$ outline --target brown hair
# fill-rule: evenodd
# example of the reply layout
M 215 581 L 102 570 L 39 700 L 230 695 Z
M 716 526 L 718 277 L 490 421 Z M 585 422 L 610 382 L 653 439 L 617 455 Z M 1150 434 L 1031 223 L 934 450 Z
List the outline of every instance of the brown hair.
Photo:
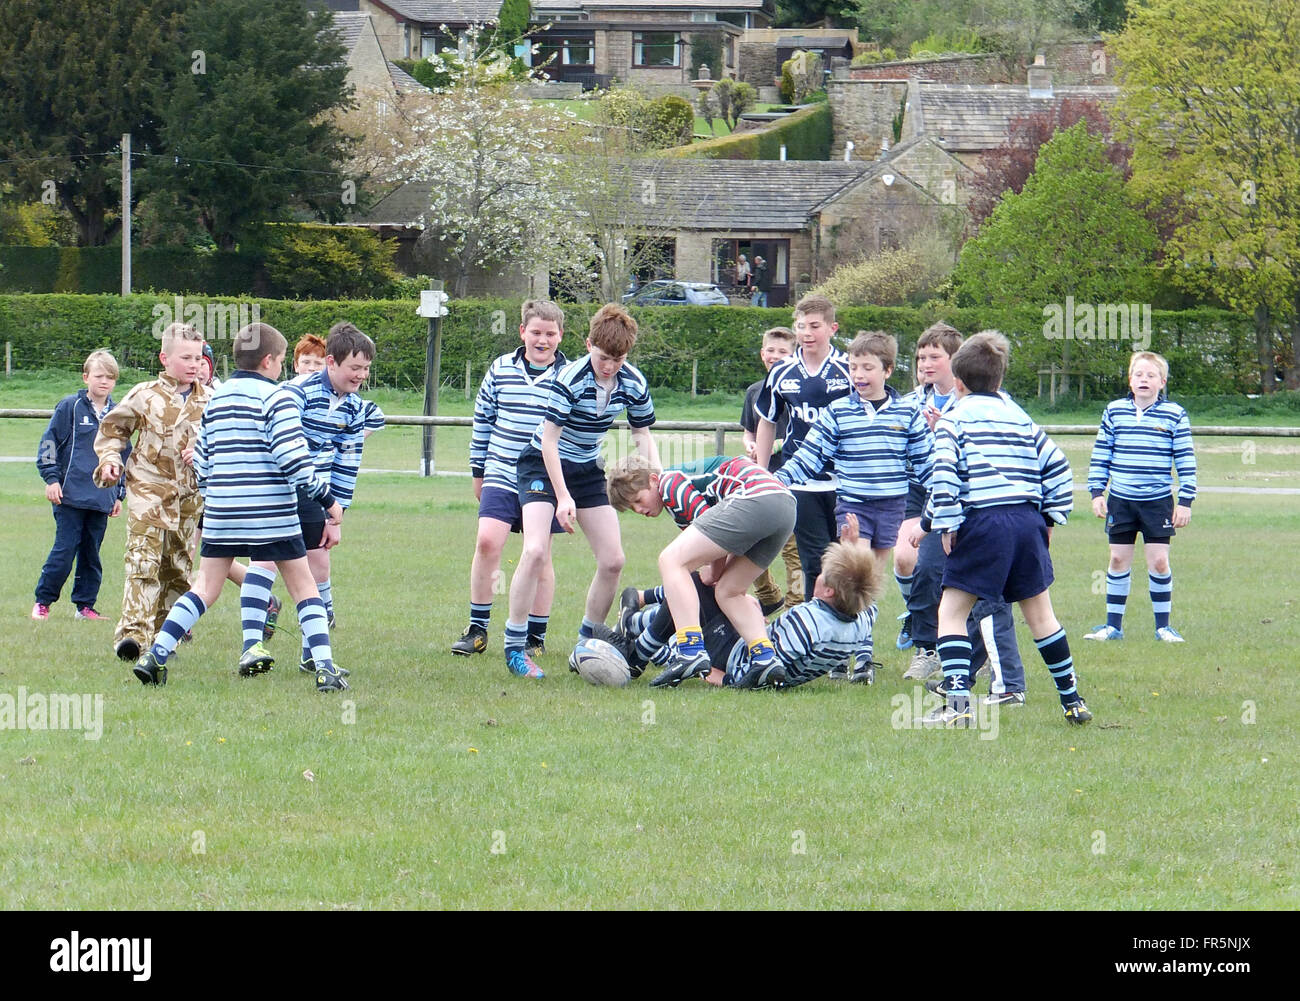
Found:
M 293 361 L 296 366 L 302 355 L 319 355 L 323 358 L 328 354 L 325 341 L 317 335 L 311 334 L 305 334 L 296 344 L 293 355 Z
M 190 342 L 204 342 L 204 335 L 192 325 L 178 322 L 173 322 L 164 329 L 161 338 L 160 350 L 165 353 L 172 350 L 174 343 L 178 340 Z
M 921 334 L 916 346 L 918 351 L 924 347 L 934 346 L 938 347 L 951 357 L 959 349 L 963 342 L 963 335 L 955 328 L 941 321 L 930 326 Z
M 557 304 L 549 300 L 530 299 L 523 303 L 521 309 L 521 325 L 526 326 L 530 319 L 535 318 L 557 324 L 562 332 L 564 327 L 564 313 Z
M 112 354 L 108 350 L 101 349 L 92 352 L 84 361 L 82 370 L 84 376 L 89 376 L 92 368 L 97 365 L 115 380 L 119 377 L 120 372 L 118 363 Z
M 287 340 L 277 329 L 267 323 L 257 322 L 243 327 L 235 334 L 232 344 L 232 352 L 237 370 L 257 371 L 265 357 L 283 355 L 287 348 Z
M 770 341 L 781 341 L 786 342 L 793 348 L 796 343 L 796 336 L 790 328 L 782 326 L 779 326 L 770 328 L 763 333 L 762 345 L 766 347 Z
M 1008 339 L 1000 332 L 995 330 L 987 330 L 976 334 L 967 340 L 952 358 L 952 370 L 955 377 L 960 380 L 969 392 L 995 392 L 1000 388 L 1007 369 L 1010 347 Z
M 376 347 L 373 341 L 351 322 L 341 321 L 330 328 L 326 344 L 327 355 L 335 360 L 336 364 L 341 363 L 353 354 L 357 354 L 369 360 L 374 359 Z
M 800 315 L 819 314 L 827 324 L 835 323 L 835 306 L 825 296 L 809 293 L 802 297 L 794 308 L 794 316 L 796 321 Z
M 833 542 L 823 554 L 821 574 L 825 585 L 835 592 L 829 603 L 843 614 L 856 616 L 879 596 L 881 588 L 881 574 L 880 567 L 867 542 Z
M 859 331 L 849 347 L 847 354 L 851 357 L 873 354 L 881 362 L 882 368 L 892 370 L 895 365 L 897 357 L 897 338 L 882 331 Z
M 650 476 L 658 471 L 648 459 L 638 453 L 633 453 L 613 464 L 607 472 L 607 492 L 610 503 L 617 512 L 629 510 L 637 494 L 650 487 Z
M 611 303 L 603 306 L 591 318 L 589 328 L 589 337 L 593 345 L 613 357 L 625 357 L 636 343 L 638 331 L 637 322 L 618 304 Z

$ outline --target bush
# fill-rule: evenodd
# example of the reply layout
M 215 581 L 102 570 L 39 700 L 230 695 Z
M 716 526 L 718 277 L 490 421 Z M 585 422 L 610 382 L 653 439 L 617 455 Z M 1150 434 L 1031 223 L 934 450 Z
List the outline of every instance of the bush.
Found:
M 397 243 L 396 239 L 384 241 L 368 229 L 350 227 L 300 226 L 272 226 L 274 235 L 266 253 L 267 268 L 274 282 L 290 296 L 297 298 L 338 299 L 389 295 L 393 282 L 399 277 L 393 263 Z
M 159 348 L 152 332 L 160 314 L 174 307 L 171 296 L 0 295 L 0 341 L 12 341 L 15 368 L 26 371 L 54 367 L 77 372 L 89 351 L 108 346 L 124 367 L 153 369 Z M 790 309 L 664 307 L 633 310 L 643 333 L 631 358 L 653 385 L 688 390 L 693 359 L 707 390 L 739 393 L 761 376 L 758 330 L 790 320 Z M 1241 394 L 1258 390 L 1252 317 L 1205 309 L 1153 314 L 1151 348 L 1170 360 L 1172 393 L 1177 397 Z M 899 367 L 892 383 L 899 389 L 910 389 L 910 361 L 918 335 L 930 324 L 943 318 L 966 333 L 993 327 L 1006 333 L 1013 343 L 1007 390 L 1018 397 L 1035 396 L 1039 371 L 1059 355 L 1060 343 L 1044 337 L 1042 311 L 868 306 L 839 309 L 840 345 L 845 347 L 857 329 L 884 329 L 900 340 Z M 349 319 L 375 339 L 378 349 L 371 376 L 376 384 L 408 388 L 422 387 L 428 323 L 415 314 L 415 296 L 398 300 L 326 301 L 238 300 L 259 307 L 261 319 L 277 327 L 292 342 L 307 332 L 322 334 L 338 320 Z M 450 384 L 458 385 L 467 360 L 477 380 L 495 357 L 517 346 L 518 300 L 453 300 L 443 327 L 443 369 Z M 1132 342 L 1073 342 L 1072 366 L 1083 369 L 1090 400 L 1116 399 L 1126 391 L 1126 365 Z M 565 305 L 567 332 L 561 347 L 572 359 L 584 353 L 583 337 L 597 304 Z M 215 343 L 216 354 L 228 357 L 229 346 Z M 187 298 L 186 305 L 209 301 Z
M 915 59 L 926 58 L 937 58 L 941 55 L 952 54 L 978 54 L 986 51 L 986 47 L 980 36 L 973 31 L 964 32 L 955 31 L 951 34 L 932 32 L 924 38 L 913 42 L 910 47 L 910 57 Z
M 277 292 L 266 275 L 262 250 L 223 252 L 181 247 L 147 247 L 133 250 L 132 275 L 134 289 L 218 295 L 241 295 Z M 42 293 L 61 292 L 90 294 L 120 291 L 120 246 L 95 247 L 0 247 L 0 292 L 23 292 Z
M 678 96 L 669 95 L 651 101 L 647 110 L 647 117 L 654 142 L 664 144 L 665 148 L 691 142 L 694 132 L 695 113 L 691 103 Z
M 910 248 L 882 252 L 871 257 L 838 268 L 812 292 L 825 296 L 838 305 L 872 305 L 895 306 L 907 304 L 913 297 L 930 290 L 932 281 L 918 252 Z

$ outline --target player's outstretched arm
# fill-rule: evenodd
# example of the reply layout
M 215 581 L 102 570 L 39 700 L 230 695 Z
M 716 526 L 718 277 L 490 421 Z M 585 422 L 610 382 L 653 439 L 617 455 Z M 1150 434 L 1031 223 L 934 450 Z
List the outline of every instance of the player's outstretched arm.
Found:
M 631 428 L 630 434 L 635 446 L 642 456 L 650 462 L 655 470 L 662 470 L 662 465 L 652 433 L 648 427 Z

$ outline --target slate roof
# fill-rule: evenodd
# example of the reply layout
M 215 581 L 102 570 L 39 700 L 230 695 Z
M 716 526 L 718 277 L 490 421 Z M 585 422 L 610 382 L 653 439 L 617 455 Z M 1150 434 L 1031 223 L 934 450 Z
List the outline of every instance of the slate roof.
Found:
M 1117 87 L 1055 87 L 1053 98 L 1031 98 L 1026 86 L 1005 84 L 993 85 L 954 85 L 921 81 L 919 85 L 921 109 L 921 129 L 927 134 L 941 139 L 948 150 L 956 152 L 978 152 L 997 148 L 1008 141 L 1011 119 L 1032 115 L 1069 98 L 1094 99 L 1104 106 L 1114 102 L 1118 93 Z
M 660 194 L 648 208 L 646 222 L 658 228 L 689 230 L 750 230 L 803 231 L 814 209 L 879 165 L 872 162 L 653 160 L 630 164 L 625 205 L 640 212 L 643 181 L 651 180 Z M 395 188 L 364 213 L 349 220 L 350 224 L 406 226 L 416 219 L 428 205 L 428 182 L 411 182 Z
M 369 19 L 369 14 L 354 12 L 335 12 L 333 16 L 333 23 L 335 32 L 340 38 L 347 52 L 351 53 L 359 40 L 361 33 Z
M 727 10 L 761 10 L 764 0 L 577 0 L 568 4 L 548 3 L 544 0 L 534 3 L 534 8 L 540 10 L 554 8 L 571 9 L 578 6 L 584 9 L 617 10 L 640 10 L 670 11 L 676 9 Z
M 500 0 L 380 0 L 384 5 L 414 21 L 436 24 L 445 23 L 480 23 L 497 20 L 501 4 Z

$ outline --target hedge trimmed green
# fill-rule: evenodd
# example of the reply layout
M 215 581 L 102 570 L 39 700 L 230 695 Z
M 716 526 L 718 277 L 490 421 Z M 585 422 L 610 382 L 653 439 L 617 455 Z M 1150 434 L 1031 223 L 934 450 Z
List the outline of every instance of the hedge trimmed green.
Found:
M 829 160 L 833 136 L 830 106 L 822 102 L 791 114 L 772 127 L 761 131 L 744 131 L 665 151 L 663 155 L 674 157 L 743 160 L 780 160 L 780 146 L 785 145 L 787 160 Z
M 415 314 L 416 300 L 298 301 L 160 296 L 0 295 L 0 340 L 12 343 L 14 365 L 20 369 L 63 368 L 77 371 L 90 350 L 108 347 L 124 365 L 150 369 L 157 361 L 156 331 L 190 307 L 201 306 L 208 321 L 208 306 L 259 308 L 260 319 L 279 328 L 293 342 L 305 333 L 324 335 L 334 322 L 348 319 L 375 338 L 379 351 L 372 370 L 376 383 L 406 388 L 422 386 L 427 322 Z M 642 334 L 631 358 L 653 385 L 688 391 L 695 361 L 699 391 L 739 392 L 763 374 L 758 354 L 763 329 L 791 323 L 790 310 L 743 307 L 659 307 L 633 310 Z M 1219 310 L 1154 311 L 1150 347 L 1170 360 L 1170 391 L 1176 395 L 1235 395 L 1258 390 L 1252 318 Z M 902 391 L 911 387 L 912 354 L 917 337 L 930 324 L 942 318 L 966 333 L 994 327 L 1006 333 L 1014 343 L 1006 387 L 1014 396 L 1035 396 L 1041 369 L 1061 362 L 1063 341 L 1045 337 L 1042 311 L 854 307 L 838 311 L 842 347 L 858 329 L 882 329 L 895 335 L 900 342 L 899 361 L 892 383 Z M 492 359 L 518 345 L 518 300 L 454 300 L 443 326 L 443 383 L 461 387 L 467 360 L 475 386 Z M 1071 341 L 1071 369 L 1083 372 L 1087 399 L 1109 399 L 1126 393 L 1128 357 L 1135 346 L 1131 340 Z M 567 333 L 561 347 L 571 358 L 582 354 L 588 320 L 598 304 L 565 305 Z M 204 326 L 219 357 L 229 353 L 222 341 L 234 333 L 211 322 Z
M 132 285 L 138 289 L 161 289 L 212 295 L 243 295 L 255 290 L 278 291 L 265 274 L 264 253 L 247 251 L 219 252 L 176 247 L 136 248 L 132 256 Z M 115 293 L 121 288 L 121 251 L 119 246 L 85 247 L 32 247 L 0 246 L 0 292 L 66 293 Z

